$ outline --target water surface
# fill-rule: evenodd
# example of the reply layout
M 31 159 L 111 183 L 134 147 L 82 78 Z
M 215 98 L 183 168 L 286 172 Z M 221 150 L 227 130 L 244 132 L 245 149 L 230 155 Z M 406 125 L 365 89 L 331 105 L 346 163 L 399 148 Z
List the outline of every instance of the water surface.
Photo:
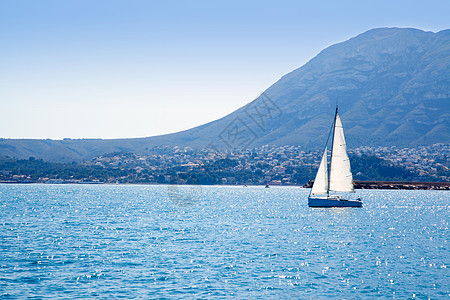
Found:
M 449 191 L 386 191 L 374 190 L 358 191 L 364 202 L 363 208 L 308 208 L 306 203 L 309 190 L 293 187 L 213 187 L 106 185 L 0 185 L 0 297 L 4 299 L 31 298 L 206 298 L 279 299 L 320 298 L 354 299 L 369 298 L 424 299 L 448 298 L 450 294 L 450 253 L 448 244 L 450 212 Z

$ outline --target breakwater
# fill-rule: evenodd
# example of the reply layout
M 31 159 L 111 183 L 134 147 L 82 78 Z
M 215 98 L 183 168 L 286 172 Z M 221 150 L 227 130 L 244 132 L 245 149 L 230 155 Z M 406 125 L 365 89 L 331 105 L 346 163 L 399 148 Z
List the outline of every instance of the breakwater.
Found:
M 354 185 L 355 189 L 390 189 L 413 190 L 450 190 L 450 182 L 411 182 L 389 181 L 359 181 L 355 180 Z
M 368 190 L 372 189 L 373 190 L 450 190 L 450 182 L 430 182 L 408 181 L 366 181 L 356 180 L 353 182 L 355 189 Z M 302 187 L 311 188 L 315 180 L 311 180 Z
M 394 181 L 364 181 L 354 180 L 354 189 L 386 189 L 409 190 L 450 190 L 450 182 L 416 182 Z M 311 188 L 314 181 L 310 180 L 307 184 L 304 185 L 305 188 Z

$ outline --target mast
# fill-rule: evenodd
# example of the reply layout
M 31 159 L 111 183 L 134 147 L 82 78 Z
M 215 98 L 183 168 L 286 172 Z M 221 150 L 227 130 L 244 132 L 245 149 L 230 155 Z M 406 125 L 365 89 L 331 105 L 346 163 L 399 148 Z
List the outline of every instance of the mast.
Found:
M 335 116 L 334 117 L 333 128 L 331 146 L 331 151 L 330 166 L 328 169 L 328 180 L 327 191 L 327 195 L 329 195 L 330 185 L 331 167 L 331 162 L 333 158 L 333 153 L 334 139 L 335 133 L 336 119 L 338 111 L 338 105 L 336 104 Z

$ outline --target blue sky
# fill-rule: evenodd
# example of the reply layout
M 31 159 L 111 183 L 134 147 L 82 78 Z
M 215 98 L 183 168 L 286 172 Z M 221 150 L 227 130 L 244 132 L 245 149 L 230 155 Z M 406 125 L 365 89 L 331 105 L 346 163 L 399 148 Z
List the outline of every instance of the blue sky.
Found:
M 0 1 L 0 138 L 98 138 L 141 137 L 174 132 L 190 128 L 219 118 L 246 104 L 285 74 L 301 66 L 324 48 L 375 27 L 412 27 L 436 32 L 450 27 L 450 1 L 308 1 L 88 1 L 31 1 Z

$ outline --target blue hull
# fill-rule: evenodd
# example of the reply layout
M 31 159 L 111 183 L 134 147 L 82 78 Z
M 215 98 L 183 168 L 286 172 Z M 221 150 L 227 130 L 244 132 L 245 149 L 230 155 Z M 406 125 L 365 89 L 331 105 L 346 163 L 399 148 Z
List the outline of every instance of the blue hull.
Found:
M 347 200 L 340 198 L 315 198 L 309 197 L 308 199 L 308 203 L 309 207 L 362 207 L 362 202 L 359 200 Z

